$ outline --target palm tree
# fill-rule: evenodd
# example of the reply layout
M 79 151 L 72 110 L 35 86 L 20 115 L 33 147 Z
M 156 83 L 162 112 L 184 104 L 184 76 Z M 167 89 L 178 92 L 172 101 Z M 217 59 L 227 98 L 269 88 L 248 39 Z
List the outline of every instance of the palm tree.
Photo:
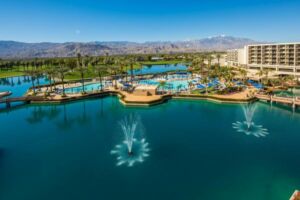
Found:
M 208 64 L 208 70 L 211 68 L 212 58 L 211 54 L 208 54 L 206 58 L 207 58 Z
M 76 70 L 80 73 L 82 85 L 82 92 L 85 93 L 85 89 L 84 74 L 86 73 L 87 69 L 85 65 L 85 60 L 83 59 L 82 58 L 80 53 L 78 53 L 77 56 L 77 68 Z
M 220 67 L 220 62 L 221 54 L 217 53 L 219 54 L 216 54 L 217 62 L 218 63 L 218 67 Z
M 225 84 L 228 86 L 231 86 L 232 85 L 232 81 L 234 77 L 233 69 L 231 68 L 222 68 L 222 70 L 220 76 L 225 80 Z
M 261 68 L 256 74 L 259 78 L 260 82 L 261 82 L 261 78 L 264 74 L 264 72 Z
M 66 73 L 70 70 L 65 66 L 63 66 L 65 65 L 61 63 L 61 65 L 60 63 L 57 69 L 57 74 L 60 79 L 61 79 L 63 90 L 63 95 L 61 96 L 66 96 L 65 91 L 65 85 L 64 81 Z
M 123 60 L 121 58 L 117 57 L 114 61 L 114 65 L 115 64 L 119 67 L 118 71 L 120 72 L 121 76 L 122 80 L 123 79 L 124 69 L 124 65 L 125 65 Z
M 133 71 L 135 63 L 136 64 L 137 64 L 136 59 L 135 57 L 130 57 L 127 61 L 130 67 L 130 74 L 131 80 L 131 84 L 133 84 L 134 75 Z
M 115 89 L 118 89 L 117 84 L 117 75 L 119 68 L 118 66 L 110 66 L 108 69 L 108 71 L 111 75 L 113 78 L 114 83 L 115 81 L 114 85 Z
M 54 67 L 52 66 L 47 66 L 45 70 L 44 71 L 48 78 L 49 79 L 50 89 L 51 93 L 53 91 L 52 88 L 52 79 L 54 82 L 54 77 L 56 73 L 56 71 Z
M 165 81 L 160 81 L 159 83 L 159 87 L 162 88 L 163 92 L 165 88 L 167 84 L 167 82 Z
M 246 81 L 247 75 L 247 70 L 243 69 L 244 68 L 239 68 L 239 72 L 241 76 L 244 83 L 245 85 Z
M 95 72 L 97 75 L 99 79 L 100 86 L 100 90 L 103 91 L 103 87 L 102 80 L 103 75 L 107 69 L 106 70 L 105 66 L 104 66 L 99 65 L 95 66 Z
M 33 91 L 33 95 L 36 95 L 36 92 L 35 83 L 34 83 L 37 76 L 38 76 L 39 72 L 39 71 L 33 68 L 30 69 L 32 70 L 27 70 L 25 73 L 29 76 L 31 77 L 32 87 Z
M 204 76 L 202 79 L 203 84 L 205 85 L 206 95 L 208 94 L 208 86 L 209 80 L 208 76 Z
M 265 81 L 267 85 L 269 81 L 269 74 L 270 70 L 265 68 L 264 67 L 263 72 L 265 76 Z
M 294 79 L 294 77 L 292 76 L 280 76 L 279 79 L 279 81 L 281 85 L 281 87 L 284 87 L 284 84 L 288 82 L 289 81 L 293 81 Z
M 179 92 L 183 86 L 184 85 L 180 84 L 177 86 L 177 92 Z

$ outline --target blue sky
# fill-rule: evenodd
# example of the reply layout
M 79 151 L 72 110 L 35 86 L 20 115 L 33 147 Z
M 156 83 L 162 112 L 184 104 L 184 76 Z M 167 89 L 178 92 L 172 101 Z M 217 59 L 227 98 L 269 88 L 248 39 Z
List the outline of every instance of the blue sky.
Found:
M 0 40 L 12 40 L 28 42 L 39 42 L 94 41 L 135 41 L 139 42 L 148 41 L 171 41 L 202 38 L 219 35 L 226 35 L 249 38 L 261 41 L 283 42 L 300 41 L 300 0 L 180 0 L 67 0 L 1 0 L 0 15 Z

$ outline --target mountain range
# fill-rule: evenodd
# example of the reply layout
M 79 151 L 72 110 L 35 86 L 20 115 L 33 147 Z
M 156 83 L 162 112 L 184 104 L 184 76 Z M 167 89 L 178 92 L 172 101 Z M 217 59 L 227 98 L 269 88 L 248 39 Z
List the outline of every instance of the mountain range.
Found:
M 124 54 L 146 54 L 169 53 L 185 53 L 192 52 L 215 51 L 224 51 L 229 49 L 240 48 L 245 45 L 259 43 L 251 39 L 228 36 L 217 36 L 196 40 L 178 41 L 172 42 L 168 41 L 148 42 L 140 43 L 123 41 L 125 42 L 85 42 L 87 43 L 79 42 L 53 43 L 46 42 L 38 43 L 28 43 L 12 41 L 0 41 L 0 57 L 5 59 L 16 58 L 59 57 L 71 57 L 76 56 L 77 52 L 79 52 L 83 55 L 88 55 L 92 56 L 103 55 L 107 53 L 111 55 Z

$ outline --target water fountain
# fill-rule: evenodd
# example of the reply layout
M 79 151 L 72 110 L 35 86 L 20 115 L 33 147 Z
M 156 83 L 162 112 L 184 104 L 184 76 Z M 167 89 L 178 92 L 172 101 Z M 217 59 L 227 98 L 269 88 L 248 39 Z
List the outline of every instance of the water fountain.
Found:
M 148 143 L 147 143 L 145 138 L 140 136 L 142 136 L 141 131 L 142 133 L 140 118 L 136 115 L 128 115 L 130 116 L 124 118 L 119 124 L 124 135 L 124 141 L 120 144 L 116 145 L 114 149 L 110 152 L 112 153 L 110 154 L 117 155 L 117 166 L 126 165 L 126 163 L 128 167 L 132 167 L 135 163 L 140 163 L 144 162 L 144 159 L 149 156 L 149 152 L 150 150 L 148 147 Z M 142 137 L 139 140 L 138 137 Z
M 234 123 L 233 124 L 233 128 L 237 130 L 237 132 L 241 132 L 246 134 L 247 135 L 252 135 L 256 137 L 264 137 L 269 134 L 267 129 L 263 128 L 263 126 L 261 125 L 256 125 L 253 121 L 254 114 L 256 110 L 256 104 L 248 104 L 244 106 L 243 107 L 243 111 L 245 119 L 246 120 L 242 122 L 238 121 Z

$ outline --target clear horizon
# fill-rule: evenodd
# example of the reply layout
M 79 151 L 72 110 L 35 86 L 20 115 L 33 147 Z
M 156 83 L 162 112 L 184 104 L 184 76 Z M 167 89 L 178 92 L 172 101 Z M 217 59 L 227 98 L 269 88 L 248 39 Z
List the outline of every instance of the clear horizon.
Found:
M 103 40 L 85 41 L 66 41 L 58 42 L 52 41 L 54 42 L 44 41 L 38 41 L 34 42 L 28 41 L 10 40 L 0 40 L 1 41 L 12 42 L 31 43 L 86 43 L 101 42 L 105 43 L 106 42 L 127 42 L 143 44 L 143 43 L 160 42 L 180 42 L 196 40 L 207 39 L 215 38 L 220 37 L 231 37 L 243 39 L 251 39 L 253 38 L 248 38 L 236 36 L 228 35 L 217 35 L 215 36 L 210 36 L 203 38 L 195 38 L 180 40 L 164 40 L 140 41 L 119 40 Z M 273 42 L 271 41 L 255 41 L 258 42 Z
M 176 0 L 153 1 L 117 0 L 113 3 L 102 0 L 69 0 L 53 1 L 47 0 L 43 1 L 33 0 L 12 0 L 2 2 L 2 11 L 0 15 L 0 22 L 2 26 L 0 32 L 0 40 L 5 40 L 25 42 L 68 42 L 117 41 L 143 42 L 152 41 L 179 41 L 193 39 L 199 39 L 221 35 L 252 39 L 258 41 L 283 42 L 295 42 L 300 41 L 300 26 L 297 26 L 300 15 L 300 2 L 295 0 L 280 1 L 276 0 L 216 0 L 206 1 L 202 0 L 196 1 L 188 0 L 183 2 Z

